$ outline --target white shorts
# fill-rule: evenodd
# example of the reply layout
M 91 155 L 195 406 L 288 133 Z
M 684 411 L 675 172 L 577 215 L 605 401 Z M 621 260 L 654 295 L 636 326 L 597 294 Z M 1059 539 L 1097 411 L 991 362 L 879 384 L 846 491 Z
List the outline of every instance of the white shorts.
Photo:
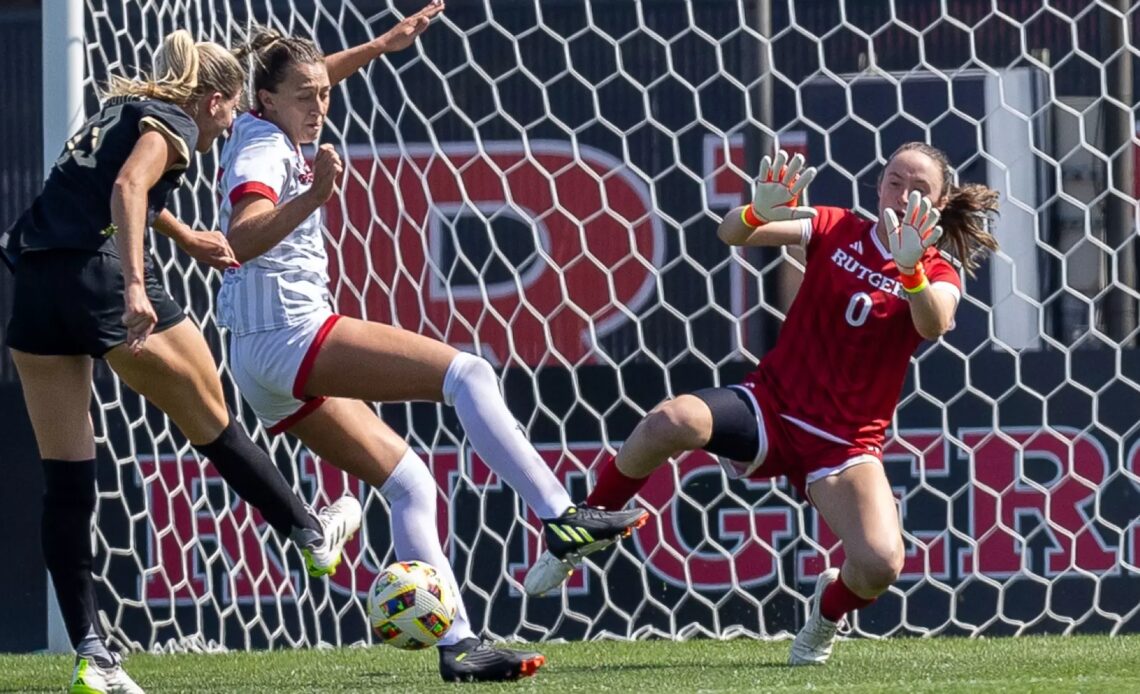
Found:
M 324 397 L 311 398 L 304 395 L 305 385 L 322 344 L 340 316 L 323 309 L 309 314 L 303 322 L 278 329 L 231 337 L 229 345 L 230 370 L 242 396 L 271 435 L 285 431 L 316 409 L 325 401 Z

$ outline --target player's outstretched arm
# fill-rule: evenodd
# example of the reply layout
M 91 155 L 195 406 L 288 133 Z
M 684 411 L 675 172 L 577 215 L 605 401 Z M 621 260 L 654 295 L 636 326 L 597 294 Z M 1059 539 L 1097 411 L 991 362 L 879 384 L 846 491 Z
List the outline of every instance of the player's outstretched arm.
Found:
M 772 222 L 756 227 L 749 227 L 740 219 L 748 206 L 742 206 L 733 209 L 725 218 L 718 228 L 717 235 L 726 244 L 732 246 L 779 246 L 800 244 L 804 238 L 800 220 Z
M 951 328 L 958 303 L 957 297 L 950 291 L 936 284 L 931 285 L 925 275 L 922 259 L 927 250 L 935 245 L 942 236 L 942 227 L 938 225 L 940 214 L 930 200 L 917 191 L 912 191 L 909 196 L 908 203 L 903 219 L 899 220 L 894 210 L 890 209 L 885 210 L 883 220 L 892 257 L 899 270 L 903 287 L 908 296 L 911 316 L 917 331 L 926 339 L 936 340 Z
M 196 231 L 176 218 L 170 211 L 164 209 L 154 220 L 152 225 L 155 230 L 171 239 L 185 252 L 196 261 L 219 270 L 241 266 L 234 257 L 233 252 L 223 233 L 219 231 Z
M 809 206 L 799 206 L 799 199 L 816 175 L 815 167 L 804 168 L 805 161 L 801 153 L 789 159 L 785 150 L 779 150 L 774 159 L 766 154 L 762 159 L 752 203 L 732 210 L 718 228 L 718 237 L 728 245 L 741 246 L 774 246 L 800 244 L 803 238 L 803 220 L 815 218 L 817 212 Z
M 933 284 L 925 290 L 911 296 L 909 305 L 912 319 L 919 334 L 924 338 L 930 340 L 936 340 L 951 329 L 958 302 L 957 297 L 948 290 Z
M 331 86 L 335 85 L 383 54 L 402 50 L 410 46 L 418 36 L 426 30 L 431 20 L 445 9 L 444 0 L 432 0 L 427 6 L 414 15 L 407 17 L 386 33 L 363 44 L 326 56 L 326 66 Z

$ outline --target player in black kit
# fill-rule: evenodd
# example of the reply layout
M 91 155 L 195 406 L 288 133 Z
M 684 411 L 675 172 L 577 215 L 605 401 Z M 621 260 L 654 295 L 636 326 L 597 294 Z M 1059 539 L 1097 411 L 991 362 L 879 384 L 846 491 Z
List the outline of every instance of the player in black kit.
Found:
M 216 232 L 195 232 L 164 210 L 168 196 L 178 187 L 194 151 L 206 151 L 231 124 L 244 85 L 243 69 L 230 52 L 212 43 L 195 43 L 185 30 L 168 35 L 156 56 L 153 81 L 112 80 L 104 106 L 66 144 L 36 201 L 0 239 L 1 256 L 15 272 L 13 307 L 7 337 L 43 461 L 46 487 L 42 520 L 42 546 L 67 630 L 78 657 L 70 689 L 82 692 L 141 692 L 109 649 L 96 611 L 90 532 L 96 504 L 94 429 L 89 411 L 93 358 L 103 358 L 126 384 L 166 412 L 197 450 L 245 500 L 257 507 L 272 527 L 301 546 L 310 573 L 318 577 L 334 570 L 345 540 L 359 528 L 361 513 L 355 498 L 341 500 L 315 515 L 295 494 L 272 461 L 233 420 L 227 408 L 213 358 L 202 335 L 162 287 L 144 242 L 147 225 L 172 238 L 195 259 L 221 269 L 237 264 L 223 236 Z

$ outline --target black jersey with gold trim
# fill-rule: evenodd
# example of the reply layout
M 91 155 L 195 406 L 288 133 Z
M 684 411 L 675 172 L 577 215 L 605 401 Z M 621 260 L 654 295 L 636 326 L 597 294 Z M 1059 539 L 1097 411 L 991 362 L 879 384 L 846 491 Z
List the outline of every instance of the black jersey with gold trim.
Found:
M 154 130 L 166 137 L 178 154 L 178 162 L 148 192 L 148 219 L 165 209 L 170 193 L 178 187 L 197 143 L 198 129 L 192 118 L 180 107 L 163 101 L 133 97 L 109 99 L 65 144 L 62 153 L 53 166 L 43 189 L 28 209 L 0 238 L 0 255 L 12 266 L 20 254 L 29 251 L 57 249 L 97 250 L 117 254 L 113 238 L 115 228 L 111 221 L 111 193 L 120 170 L 144 132 Z

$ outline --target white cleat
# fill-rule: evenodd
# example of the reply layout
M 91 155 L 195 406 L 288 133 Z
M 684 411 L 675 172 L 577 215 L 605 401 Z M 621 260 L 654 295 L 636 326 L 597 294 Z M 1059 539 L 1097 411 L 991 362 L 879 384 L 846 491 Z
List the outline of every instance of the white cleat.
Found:
M 795 638 L 790 652 L 789 665 L 823 665 L 829 658 L 836 640 L 839 625 L 824 618 L 820 612 L 821 599 L 825 589 L 839 578 L 840 572 L 838 568 L 830 568 L 820 575 L 810 606 L 810 612 L 807 621 Z
M 323 534 L 320 542 L 302 548 L 308 573 L 315 578 L 334 574 L 341 560 L 344 546 L 360 529 L 362 521 L 362 507 L 355 497 L 345 496 L 320 511 L 317 515 Z
M 145 694 L 143 689 L 136 684 L 125 671 L 121 664 L 121 659 L 117 654 L 113 654 L 116 663 L 111 667 L 105 668 L 99 665 L 94 659 L 77 657 L 69 694 Z
M 543 552 L 524 578 L 524 590 L 528 595 L 537 596 L 542 595 L 560 586 L 574 573 L 575 565 L 581 558 L 575 555 L 569 555 L 565 558 L 559 559 L 548 550 Z
M 585 556 L 609 547 L 645 524 L 648 520 L 649 514 L 642 508 L 634 508 L 626 510 L 608 511 L 603 508 L 580 505 L 568 509 L 557 518 L 543 520 L 544 527 L 543 532 L 547 548 L 528 572 L 524 580 L 524 590 L 530 595 L 541 595 L 560 586 L 573 574 L 575 566 L 581 562 Z

